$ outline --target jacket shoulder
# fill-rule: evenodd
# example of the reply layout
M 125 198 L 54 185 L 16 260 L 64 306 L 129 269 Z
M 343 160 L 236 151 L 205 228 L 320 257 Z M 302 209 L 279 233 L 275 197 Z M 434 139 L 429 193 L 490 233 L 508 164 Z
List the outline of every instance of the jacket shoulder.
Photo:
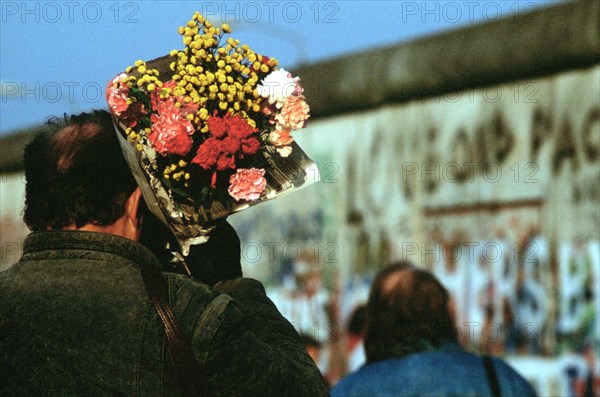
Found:
M 511 366 L 500 358 L 493 358 L 494 365 L 497 372 L 501 390 L 503 395 L 510 396 L 515 396 L 532 397 L 536 396 L 536 392 L 526 379 L 525 379 Z

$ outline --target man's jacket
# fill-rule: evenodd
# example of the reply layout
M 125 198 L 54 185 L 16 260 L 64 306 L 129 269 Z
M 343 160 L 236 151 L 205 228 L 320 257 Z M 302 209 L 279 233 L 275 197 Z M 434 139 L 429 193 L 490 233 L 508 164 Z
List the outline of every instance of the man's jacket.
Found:
M 163 326 L 146 292 L 139 266 L 161 266 L 149 250 L 134 241 L 108 234 L 73 231 L 33 232 L 26 238 L 21 261 L 0 273 L 0 396 L 94 395 L 143 396 L 176 396 L 182 393 L 165 337 Z M 214 396 L 318 396 L 327 395 L 320 373 L 304 349 L 294 329 L 279 313 L 257 280 L 237 279 L 225 282 L 213 289 L 188 277 L 163 272 L 167 281 L 170 303 L 180 327 L 190 343 L 197 359 L 205 371 Z
M 379 361 L 364 365 L 360 369 L 341 380 L 332 391 L 332 397 L 393 396 L 397 397 L 412 396 L 436 396 L 440 397 L 459 396 L 492 396 L 491 382 L 487 375 L 482 358 L 466 351 L 454 343 L 448 343 L 438 349 L 416 352 L 401 358 L 395 358 Z M 535 397 L 535 391 L 518 373 L 502 360 L 494 358 L 493 363 L 502 397 Z

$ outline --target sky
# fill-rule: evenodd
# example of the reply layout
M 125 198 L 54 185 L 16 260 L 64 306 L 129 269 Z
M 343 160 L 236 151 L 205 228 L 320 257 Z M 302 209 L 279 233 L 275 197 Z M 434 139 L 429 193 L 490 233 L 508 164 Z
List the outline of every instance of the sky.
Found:
M 471 24 L 491 21 L 517 13 L 523 13 L 555 4 L 554 0 L 440 1 L 151 1 L 3 1 L 0 6 L 0 135 L 7 135 L 43 123 L 48 117 L 80 112 L 96 108 L 105 108 L 104 88 L 109 80 L 139 59 L 148 60 L 167 54 L 170 50 L 184 48 L 176 29 L 187 22 L 195 11 L 199 11 L 215 24 L 229 23 L 233 31 L 231 35 L 260 53 L 278 58 L 282 67 L 292 69 L 297 66 L 352 53 L 358 56 L 372 48 L 391 45 Z

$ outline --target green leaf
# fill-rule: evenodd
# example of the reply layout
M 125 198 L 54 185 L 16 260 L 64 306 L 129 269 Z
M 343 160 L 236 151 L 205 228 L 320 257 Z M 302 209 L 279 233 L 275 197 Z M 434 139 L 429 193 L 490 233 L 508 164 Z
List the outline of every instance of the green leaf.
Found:
M 165 177 L 160 177 L 161 182 L 170 190 L 174 193 L 184 198 L 191 198 L 190 194 L 186 191 L 180 188 L 175 186 L 172 180 L 164 178 Z

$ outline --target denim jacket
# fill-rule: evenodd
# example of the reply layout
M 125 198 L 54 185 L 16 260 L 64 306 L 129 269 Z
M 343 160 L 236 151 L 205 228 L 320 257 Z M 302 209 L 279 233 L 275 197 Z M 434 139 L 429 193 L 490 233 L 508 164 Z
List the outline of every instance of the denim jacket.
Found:
M 394 358 L 375 362 L 364 365 L 357 371 L 347 376 L 338 383 L 332 391 L 332 397 L 361 397 L 366 396 L 379 397 L 437 396 L 441 397 L 460 396 L 492 396 L 490 383 L 481 357 L 466 351 L 454 343 L 448 343 L 437 349 L 413 353 L 401 358 Z M 535 397 L 536 393 L 526 380 L 502 360 L 494 357 L 493 362 L 502 397 Z
M 33 232 L 25 239 L 22 260 L 0 274 L 0 395 L 68 396 L 72 395 L 177 396 L 182 394 L 166 341 L 163 326 L 145 290 L 139 266 L 160 266 L 158 260 L 144 247 L 136 242 L 110 234 L 74 231 Z M 262 286 L 257 280 L 237 279 L 222 283 L 215 289 L 185 276 L 166 273 L 170 303 L 180 327 L 190 343 L 197 359 L 205 371 L 214 396 L 320 396 L 327 395 L 320 373 L 304 349 L 293 327 L 285 320 L 266 296 Z

